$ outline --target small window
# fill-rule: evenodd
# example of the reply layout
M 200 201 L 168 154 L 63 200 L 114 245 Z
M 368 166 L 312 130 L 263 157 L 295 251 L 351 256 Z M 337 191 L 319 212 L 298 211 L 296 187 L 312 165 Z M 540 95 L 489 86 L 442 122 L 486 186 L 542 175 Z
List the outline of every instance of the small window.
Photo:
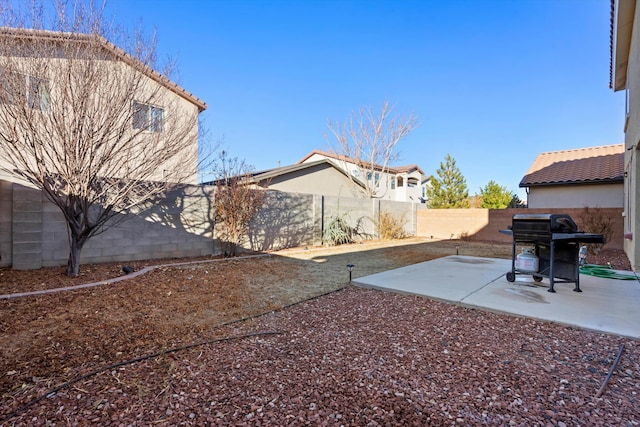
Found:
M 380 174 L 376 172 L 374 176 L 375 181 L 374 181 L 377 186 L 378 182 L 379 184 Z
M 403 187 L 404 183 L 403 184 L 403 179 L 402 177 L 398 177 L 397 180 L 397 187 Z
M 0 103 L 15 105 L 19 105 L 25 98 L 26 76 L 10 70 L 0 67 Z
M 407 181 L 407 186 L 411 188 L 413 188 L 417 186 L 418 184 L 418 180 L 415 178 L 408 178 Z
M 392 177 L 390 180 L 390 187 L 392 190 L 395 189 L 396 186 L 396 182 L 395 178 Z
M 164 112 L 162 108 L 137 102 L 134 101 L 133 106 L 133 128 L 145 130 L 151 132 L 162 132 L 163 126 L 163 118 Z
M 29 76 L 29 86 L 28 103 L 29 107 L 35 109 L 43 111 L 49 111 L 50 107 L 50 103 L 49 84 L 47 80 Z

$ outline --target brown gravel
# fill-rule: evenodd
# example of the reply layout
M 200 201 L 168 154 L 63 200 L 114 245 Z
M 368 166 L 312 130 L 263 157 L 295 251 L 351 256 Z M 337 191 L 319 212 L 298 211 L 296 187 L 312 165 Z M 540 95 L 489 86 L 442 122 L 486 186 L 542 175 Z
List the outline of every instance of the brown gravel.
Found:
M 456 243 L 461 254 L 510 257 L 509 245 L 461 242 L 429 242 L 410 240 L 392 243 L 374 243 L 330 250 L 286 251 L 274 256 L 160 269 L 130 281 L 95 288 L 0 302 L 0 425 L 346 425 L 639 425 L 640 355 L 638 341 L 539 321 L 480 311 L 417 297 L 351 287 L 295 305 L 286 305 L 344 287 L 347 262 L 356 264 L 355 277 L 454 253 Z M 22 407 L 58 384 L 109 365 L 189 343 L 228 337 L 239 338 L 202 345 L 109 369 L 64 388 L 26 408 Z M 595 397 L 622 344 L 627 348 L 601 399 Z M 221 323 L 283 307 L 279 311 L 225 326 Z M 2 285 L 19 282 L 12 272 L 4 269 Z

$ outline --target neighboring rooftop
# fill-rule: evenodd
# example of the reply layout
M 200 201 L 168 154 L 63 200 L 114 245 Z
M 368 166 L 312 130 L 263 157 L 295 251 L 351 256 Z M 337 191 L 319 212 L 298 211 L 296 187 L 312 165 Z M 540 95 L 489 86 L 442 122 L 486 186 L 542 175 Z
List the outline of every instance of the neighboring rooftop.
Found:
M 327 165 L 333 168 L 340 173 L 347 177 L 349 176 L 340 168 L 335 165 L 334 162 L 329 159 L 320 159 L 322 160 L 304 163 L 298 163 L 291 165 L 250 173 L 251 178 L 247 182 L 251 184 L 259 184 L 262 182 L 267 182 L 272 179 L 284 176 L 288 174 L 315 168 L 316 166 Z M 224 182 L 222 178 L 217 180 L 202 183 L 202 185 L 215 185 Z M 353 179 L 357 185 L 364 186 L 358 179 Z M 238 176 L 231 178 L 240 178 Z
M 334 153 L 318 150 L 314 150 L 296 163 L 300 164 L 303 163 L 316 154 L 322 156 L 330 158 L 355 164 L 359 164 L 359 160 L 350 157 Z M 418 165 L 412 164 L 413 165 L 397 166 L 387 166 L 386 168 L 388 172 L 394 174 L 405 173 L 409 173 L 413 171 L 418 171 L 421 175 L 425 175 Z M 383 166 L 379 165 L 375 165 L 375 169 L 383 170 Z
M 518 186 L 525 187 L 574 184 L 598 184 L 624 182 L 624 144 L 610 145 L 542 153 L 538 155 Z

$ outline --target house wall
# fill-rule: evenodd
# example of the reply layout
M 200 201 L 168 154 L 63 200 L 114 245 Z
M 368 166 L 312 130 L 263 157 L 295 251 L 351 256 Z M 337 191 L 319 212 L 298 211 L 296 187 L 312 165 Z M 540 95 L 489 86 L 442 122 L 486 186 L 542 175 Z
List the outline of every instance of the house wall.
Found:
M 436 239 L 461 239 L 470 238 L 475 240 L 501 242 L 507 243 L 512 241 L 512 237 L 506 234 L 500 233 L 499 230 L 506 229 L 511 225 L 513 215 L 521 213 L 533 214 L 538 213 L 561 213 L 570 215 L 580 230 L 584 230 L 584 224 L 581 224 L 581 216 L 584 212 L 584 208 L 529 209 L 423 209 L 417 211 L 417 226 L 416 235 Z M 623 220 L 621 208 L 601 208 L 602 214 L 611 220 L 613 227 L 611 240 L 606 244 L 606 248 L 617 249 L 623 249 Z
M 402 176 L 403 180 L 403 186 L 401 187 L 396 186 L 390 197 L 394 200 L 399 201 L 411 201 L 417 203 L 421 201 L 422 193 L 422 188 L 421 183 L 422 177 L 420 173 L 416 171 L 411 173 L 394 176 L 393 179 L 397 179 L 397 176 Z M 409 185 L 409 178 L 413 178 L 418 183 Z
M 270 180 L 268 184 L 269 189 L 286 192 L 310 194 L 320 194 L 336 196 L 357 197 L 358 193 L 353 189 L 354 185 L 352 181 L 346 176 L 334 168 L 325 163 L 316 166 L 303 171 L 292 172 L 283 177 L 276 177 Z
M 115 153 L 105 157 L 112 162 L 101 162 L 93 165 L 99 175 L 113 177 L 129 177 L 142 163 L 154 166 L 152 175 L 132 177 L 153 181 L 165 181 L 197 184 L 198 154 L 198 106 L 120 60 L 82 61 L 69 61 L 63 58 L 39 57 L 12 58 L 0 56 L 0 64 L 26 76 L 36 75 L 49 81 L 51 109 L 46 113 L 33 113 L 26 122 L 37 129 L 44 150 L 53 153 L 62 153 L 62 140 L 69 139 L 68 128 L 58 123 L 73 123 L 75 114 L 93 118 L 89 120 L 95 127 L 102 118 L 121 118 L 112 122 L 100 123 L 112 132 L 108 137 L 114 139 L 117 146 Z M 88 75 L 87 69 L 103 78 L 94 88 L 94 98 L 86 99 L 82 110 L 67 102 L 74 91 L 73 84 L 56 83 L 59 75 L 73 74 Z M 163 132 L 141 132 L 132 128 L 133 100 L 164 108 Z M 8 129 L 16 128 L 18 132 L 26 126 L 23 121 L 13 120 L 12 107 L 0 102 L 0 126 L 8 125 Z M 184 147 L 168 161 L 155 167 L 154 152 L 168 152 L 165 147 Z M 4 158 L 0 143 L 0 169 L 14 169 Z M 56 170 L 55 159 L 44 156 L 41 160 L 47 163 L 48 170 Z M 131 110 L 124 113 L 120 110 L 124 104 Z M 105 159 L 99 151 L 95 158 Z M 34 158 L 29 169 L 35 169 Z M 27 80 L 25 76 L 24 86 L 26 91 Z
M 529 208 L 547 208 L 551 207 L 574 208 L 581 208 L 585 206 L 609 208 L 619 208 L 623 207 L 624 199 L 624 186 L 621 182 L 620 184 L 602 184 L 560 186 L 530 187 L 527 199 Z
M 640 7 L 636 6 L 632 36 L 627 68 L 628 112 L 626 119 L 625 138 L 625 171 L 627 175 L 625 182 L 625 190 L 624 207 L 625 215 L 624 230 L 630 238 L 624 240 L 624 248 L 632 262 L 633 267 L 635 271 L 640 270 L 640 216 L 638 210 L 638 205 L 640 197 L 640 187 L 638 183 L 640 176 L 640 164 L 639 160 L 640 152 L 640 47 Z
M 378 199 L 397 201 L 410 201 L 419 204 L 422 191 L 420 184 L 422 176 L 417 170 L 409 174 L 407 173 L 398 174 L 380 173 L 376 194 Z M 314 153 L 304 162 L 307 163 L 327 159 L 333 162 L 347 173 L 354 176 L 361 181 L 365 181 L 367 177 L 354 175 L 354 173 L 359 175 L 363 172 L 362 168 L 358 168 L 354 163 L 327 157 L 318 153 Z M 417 185 L 410 187 L 407 184 L 409 176 L 417 180 Z M 397 181 L 398 177 L 402 177 L 403 184 L 402 188 L 397 186 Z M 369 182 L 370 188 L 374 187 L 373 182 Z M 391 181 L 396 181 L 395 185 L 391 185 Z

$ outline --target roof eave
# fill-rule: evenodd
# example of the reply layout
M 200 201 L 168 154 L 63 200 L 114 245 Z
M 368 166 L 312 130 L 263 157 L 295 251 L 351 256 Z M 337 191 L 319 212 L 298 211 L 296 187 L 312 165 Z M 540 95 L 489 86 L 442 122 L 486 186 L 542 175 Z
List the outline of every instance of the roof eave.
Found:
M 636 0 L 614 0 L 613 7 L 611 45 L 611 77 L 610 86 L 615 91 L 626 89 L 627 79 L 627 72 L 636 5 Z
M 153 69 L 103 37 L 97 34 L 75 33 L 54 31 L 7 27 L 0 27 L 0 35 L 5 36 L 21 38 L 59 40 L 64 42 L 71 40 L 83 42 L 90 42 L 95 39 L 103 48 L 128 65 L 138 70 L 150 78 L 193 104 L 197 107 L 199 112 L 206 110 L 207 104 L 203 101 L 165 76 Z
M 603 180 L 593 180 L 571 181 L 549 182 L 540 182 L 536 183 L 520 182 L 519 186 L 520 188 L 539 187 L 562 186 L 582 185 L 607 184 L 623 184 L 625 179 L 621 176 L 619 177 Z

